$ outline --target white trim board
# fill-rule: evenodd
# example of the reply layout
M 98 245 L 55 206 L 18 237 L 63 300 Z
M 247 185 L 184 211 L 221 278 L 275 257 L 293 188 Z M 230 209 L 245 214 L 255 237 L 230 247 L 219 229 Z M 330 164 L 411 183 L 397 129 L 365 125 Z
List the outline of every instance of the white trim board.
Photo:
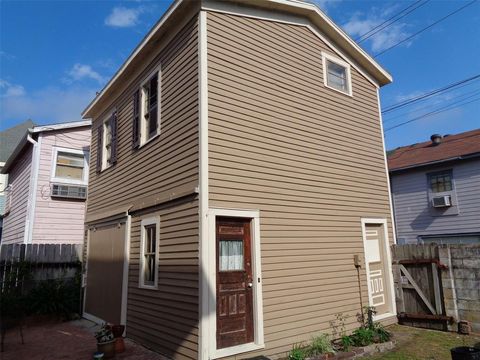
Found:
M 364 251 L 364 260 L 367 280 L 367 284 L 369 303 L 370 307 L 373 302 L 372 299 L 370 282 L 369 275 L 370 271 L 369 266 L 367 259 L 366 236 L 366 225 L 368 224 L 383 225 L 384 237 L 384 243 L 385 241 L 387 259 L 385 261 L 387 262 L 389 287 L 391 302 L 390 307 L 391 311 L 374 317 L 375 321 L 383 319 L 392 316 L 396 316 L 396 310 L 395 293 L 393 277 L 391 255 L 390 248 L 390 244 L 388 234 L 387 219 L 383 218 L 362 218 L 361 221 L 362 239 Z
M 208 210 L 208 236 L 206 240 L 208 249 L 208 255 L 211 260 L 207 265 L 207 270 L 204 290 L 208 299 L 208 312 L 200 314 L 202 321 L 207 323 L 202 325 L 208 329 L 208 335 L 206 341 L 208 359 L 221 358 L 264 348 L 263 309 L 261 266 L 260 231 L 260 214 L 258 210 L 228 209 L 213 208 Z M 253 262 L 252 274 L 253 282 L 253 301 L 254 333 L 254 342 L 228 348 L 220 349 L 216 349 L 216 238 L 216 216 L 233 217 L 251 219 L 251 243 Z
M 199 360 L 209 360 L 209 348 L 208 344 L 209 332 L 209 324 L 213 319 L 213 315 L 209 313 L 209 295 L 212 289 L 207 276 L 209 262 L 210 264 L 208 242 L 208 212 L 209 206 L 208 161 L 208 73 L 207 50 L 207 17 L 205 11 L 200 11 L 198 19 L 199 22 L 198 27 L 199 36 L 198 34 L 199 82 L 199 126 L 198 130 L 199 134 L 199 185 L 198 189 L 199 197 L 199 286 L 199 312 L 200 316 L 199 333 L 199 345 L 198 356 Z
M 122 292 L 121 315 L 120 319 L 121 324 L 126 326 L 124 332 L 126 332 L 127 324 L 127 310 L 128 294 L 129 274 L 130 252 L 130 247 L 131 233 L 130 235 L 131 227 L 131 215 L 128 215 L 125 224 L 125 235 L 124 258 L 123 273 Z

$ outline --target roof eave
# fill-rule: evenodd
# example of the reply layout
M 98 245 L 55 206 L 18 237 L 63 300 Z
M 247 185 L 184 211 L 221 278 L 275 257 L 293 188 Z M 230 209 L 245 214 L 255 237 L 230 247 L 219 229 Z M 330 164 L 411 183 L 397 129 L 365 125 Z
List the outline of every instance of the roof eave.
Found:
M 18 156 L 23 150 L 25 146 L 29 143 L 28 140 L 28 136 L 32 134 L 33 133 L 32 129 L 27 129 L 25 133 L 17 144 L 13 152 L 12 153 L 5 162 L 5 163 L 0 172 L 2 174 L 8 174 L 10 169 L 12 166 L 15 160 Z
M 434 161 L 407 166 L 391 169 L 389 169 L 389 173 L 392 173 L 404 171 L 413 169 L 418 168 L 445 163 L 455 161 L 468 160 L 473 158 L 480 157 L 480 152 L 476 152 L 476 153 L 467 154 L 449 158 Z

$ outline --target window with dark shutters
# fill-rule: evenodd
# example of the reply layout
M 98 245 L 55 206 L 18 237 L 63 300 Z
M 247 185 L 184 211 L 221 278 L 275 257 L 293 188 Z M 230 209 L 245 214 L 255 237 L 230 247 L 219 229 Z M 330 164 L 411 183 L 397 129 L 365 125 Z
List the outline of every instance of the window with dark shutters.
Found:
M 115 164 L 117 161 L 117 147 L 118 142 L 117 129 L 117 112 L 115 111 L 112 115 L 110 119 L 111 137 L 111 151 L 109 164 Z
M 133 120 L 132 127 L 132 145 L 134 149 L 138 148 L 140 144 L 140 133 L 139 129 L 140 125 L 139 118 L 140 98 L 140 94 L 139 90 L 138 90 L 134 92 L 133 99 L 133 117 L 132 122 Z
M 97 142 L 96 171 L 98 174 L 102 169 L 102 160 L 103 136 L 103 122 L 97 129 Z

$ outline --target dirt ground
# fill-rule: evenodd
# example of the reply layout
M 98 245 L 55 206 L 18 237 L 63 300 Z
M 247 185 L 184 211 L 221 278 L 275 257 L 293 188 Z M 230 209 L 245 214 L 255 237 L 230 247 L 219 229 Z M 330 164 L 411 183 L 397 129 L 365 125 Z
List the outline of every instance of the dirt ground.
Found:
M 21 345 L 21 338 L 18 329 L 10 330 L 6 333 L 4 347 L 4 352 L 0 354 L 0 359 L 5 360 L 58 360 L 62 359 L 77 360 L 86 360 L 93 359 L 93 355 L 96 351 L 96 341 L 93 335 L 94 331 L 99 328 L 93 323 L 84 319 L 76 321 L 26 326 L 23 330 L 25 344 Z M 124 353 L 116 355 L 114 359 L 145 360 L 164 360 L 162 356 L 128 340 L 125 340 L 126 350 Z
M 451 360 L 450 349 L 461 346 L 472 346 L 476 344 L 480 345 L 480 334 L 474 334 L 467 336 L 454 333 L 423 329 L 399 325 L 393 325 L 387 329 L 393 333 L 393 339 L 396 343 L 395 349 L 389 352 L 362 359 L 369 360 Z

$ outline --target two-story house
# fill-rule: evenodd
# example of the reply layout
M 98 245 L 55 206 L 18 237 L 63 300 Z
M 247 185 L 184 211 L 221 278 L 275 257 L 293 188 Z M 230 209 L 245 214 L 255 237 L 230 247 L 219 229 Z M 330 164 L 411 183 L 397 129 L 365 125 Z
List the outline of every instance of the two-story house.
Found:
M 87 194 L 89 153 L 91 130 L 91 121 L 86 121 L 30 127 L 26 130 L 1 170 L 1 174 L 9 174 L 4 210 L 2 244 L 24 243 L 29 244 L 49 243 L 54 244 L 82 244 L 84 240 L 85 201 Z
M 389 152 L 388 159 L 398 243 L 480 243 L 480 129 L 457 134 L 441 136 L 437 134 L 433 135 L 429 141 L 398 148 Z
M 389 324 L 396 321 L 389 244 L 394 240 L 387 171 L 379 109 L 379 88 L 391 82 L 391 76 L 312 3 L 285 0 L 175 1 L 82 115 L 92 119 L 92 150 L 86 219 L 87 231 L 84 316 L 91 319 L 125 324 L 127 336 L 173 359 L 206 359 L 236 356 L 247 358 L 259 355 L 284 356 L 293 344 L 308 341 L 313 334 L 330 331 L 329 323 L 340 311 L 348 316 L 347 331 L 358 327 L 356 315 L 367 304 L 377 307 L 377 319 Z

